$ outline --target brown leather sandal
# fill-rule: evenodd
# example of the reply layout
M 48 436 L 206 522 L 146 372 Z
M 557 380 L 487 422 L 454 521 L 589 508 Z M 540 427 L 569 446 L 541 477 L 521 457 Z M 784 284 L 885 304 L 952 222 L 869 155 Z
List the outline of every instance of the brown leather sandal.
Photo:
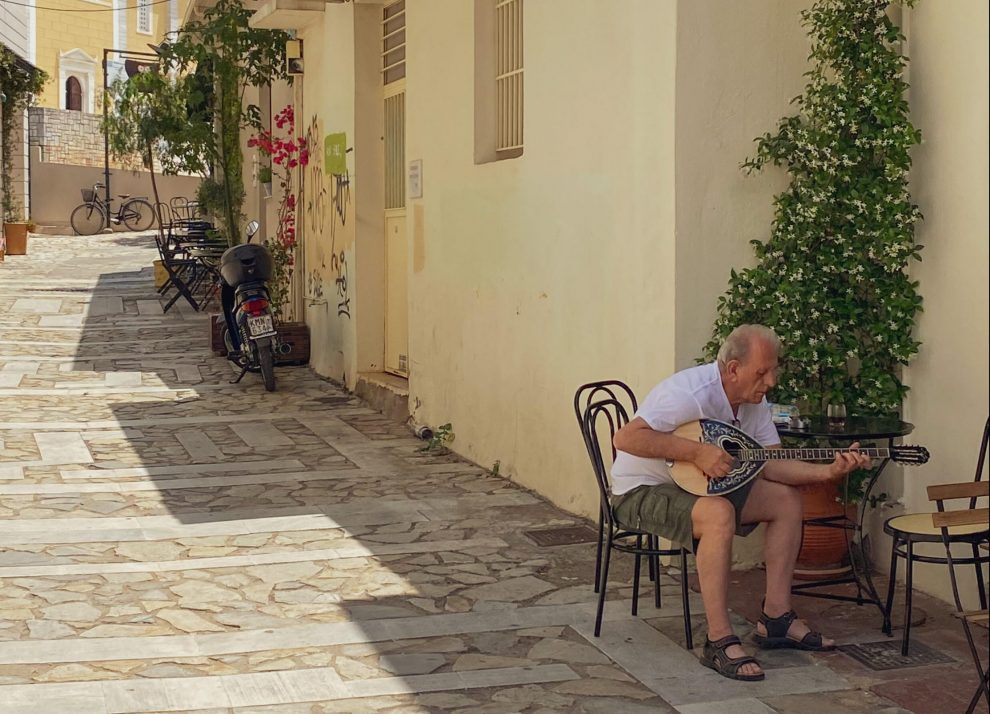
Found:
M 728 656 L 725 650 L 731 645 L 741 645 L 739 638 L 734 635 L 729 635 L 713 642 L 706 637 L 703 654 L 700 660 L 703 665 L 717 672 L 727 678 L 740 681 L 761 681 L 765 679 L 765 673 L 761 671 L 757 674 L 740 674 L 739 670 L 743 665 L 751 663 L 760 666 L 756 659 L 748 655 L 733 658 Z
M 803 638 L 799 640 L 788 635 L 789 628 L 798 616 L 793 609 L 778 617 L 772 619 L 764 611 L 759 619 L 766 629 L 766 635 L 761 635 L 755 631 L 751 639 L 760 647 L 764 649 L 787 648 L 808 651 L 827 651 L 835 649 L 835 645 L 824 645 L 821 633 L 813 631 L 806 633 Z

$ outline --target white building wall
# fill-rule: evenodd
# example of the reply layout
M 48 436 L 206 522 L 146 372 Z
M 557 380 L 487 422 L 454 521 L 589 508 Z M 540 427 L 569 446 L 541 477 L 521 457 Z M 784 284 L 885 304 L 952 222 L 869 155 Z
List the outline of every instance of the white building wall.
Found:
M 31 61 L 31 41 L 29 33 L 31 8 L 24 5 L 14 5 L 7 3 L 0 3 L 0 43 L 26 61 Z M 28 213 L 27 199 L 28 193 L 28 164 L 27 123 L 25 119 L 21 125 L 22 142 L 15 141 L 17 154 L 13 157 L 14 189 L 19 195 L 25 214 Z
M 29 18 L 30 8 L 25 5 L 15 5 L 7 3 L 0 3 L 0 42 L 8 48 L 23 58 L 30 61 Z

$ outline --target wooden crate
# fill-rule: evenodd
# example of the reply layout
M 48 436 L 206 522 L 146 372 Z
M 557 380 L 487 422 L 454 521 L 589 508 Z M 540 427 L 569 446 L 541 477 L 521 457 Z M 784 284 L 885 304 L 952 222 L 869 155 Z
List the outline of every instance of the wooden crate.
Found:
M 299 365 L 308 364 L 310 357 L 310 334 L 308 326 L 303 323 L 286 323 L 278 325 L 278 331 L 282 342 L 290 346 L 290 350 L 287 354 L 279 356 L 278 360 L 279 364 L 295 364 Z
M 310 357 L 310 336 L 308 326 L 302 323 L 284 323 L 277 326 L 281 341 L 290 346 L 290 351 L 286 354 L 278 356 L 277 360 L 279 364 L 295 364 L 299 365 L 308 364 Z M 226 356 L 226 350 L 222 337 L 224 323 L 223 314 L 210 314 L 210 348 L 213 353 L 219 356 Z

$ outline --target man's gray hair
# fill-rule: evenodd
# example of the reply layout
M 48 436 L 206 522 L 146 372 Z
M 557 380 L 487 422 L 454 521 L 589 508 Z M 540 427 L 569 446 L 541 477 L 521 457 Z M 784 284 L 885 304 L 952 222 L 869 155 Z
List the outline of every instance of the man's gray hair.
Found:
M 751 350 L 753 344 L 758 340 L 763 340 L 768 344 L 779 354 L 781 346 L 780 339 L 772 329 L 763 325 L 755 324 L 745 324 L 737 327 L 729 334 L 718 351 L 717 360 L 720 368 L 724 368 L 729 362 L 735 360 L 741 362 L 745 362 Z

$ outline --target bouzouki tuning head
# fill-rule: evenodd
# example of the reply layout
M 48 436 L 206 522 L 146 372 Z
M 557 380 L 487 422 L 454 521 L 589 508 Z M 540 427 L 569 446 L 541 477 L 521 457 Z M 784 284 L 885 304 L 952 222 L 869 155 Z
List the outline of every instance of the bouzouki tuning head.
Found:
M 929 451 L 925 447 L 917 446 L 899 446 L 891 448 L 891 458 L 897 463 L 911 465 L 919 465 L 927 463 L 930 457 Z

